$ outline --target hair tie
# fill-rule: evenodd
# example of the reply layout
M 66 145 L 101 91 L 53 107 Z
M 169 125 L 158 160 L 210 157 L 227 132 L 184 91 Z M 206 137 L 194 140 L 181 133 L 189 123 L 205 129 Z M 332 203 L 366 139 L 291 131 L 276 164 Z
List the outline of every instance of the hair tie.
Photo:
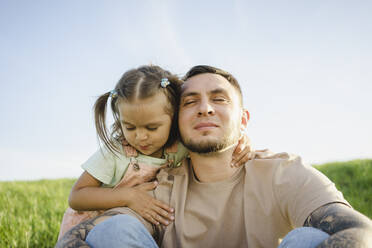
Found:
M 170 83 L 168 79 L 169 78 L 162 78 L 160 83 L 161 87 L 166 88 Z
M 114 98 L 115 98 L 119 95 L 118 94 L 116 90 L 112 90 L 111 92 L 110 90 L 110 94 L 109 97 Z

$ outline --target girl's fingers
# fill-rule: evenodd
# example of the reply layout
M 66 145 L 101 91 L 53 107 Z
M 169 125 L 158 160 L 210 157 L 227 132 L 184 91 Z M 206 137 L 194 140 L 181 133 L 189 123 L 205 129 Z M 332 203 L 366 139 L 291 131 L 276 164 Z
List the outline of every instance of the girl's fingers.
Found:
M 237 156 L 233 159 L 233 163 L 235 164 L 231 165 L 236 167 L 241 165 L 248 161 L 249 155 L 248 157 L 246 156 L 250 154 L 250 153 L 247 149 L 243 151 L 242 152 L 242 153 Z
M 236 161 L 234 166 L 238 167 L 239 166 L 243 165 L 248 161 L 254 158 L 254 154 L 255 156 L 254 152 L 248 152 L 244 154 L 240 159 Z
M 159 207 L 155 206 L 154 205 L 154 209 L 153 210 L 158 214 L 164 218 L 171 220 L 174 220 L 174 216 L 170 213 Z
M 151 214 L 147 213 L 146 212 L 143 216 L 146 220 L 152 223 L 152 224 L 159 225 L 159 222 L 154 218 L 153 217 Z
M 233 157 L 231 163 L 231 167 L 235 167 L 239 165 L 241 165 L 242 161 L 242 158 L 245 158 L 243 157 L 249 153 L 250 152 L 246 149 L 244 150 L 240 153 L 241 154 L 235 155 Z
M 165 225 L 169 225 L 170 221 L 164 218 L 160 215 L 158 214 L 154 211 L 149 211 L 144 215 L 145 219 L 152 223 L 153 224 L 157 225 L 161 224 Z
M 169 221 L 161 216 L 155 212 L 153 214 L 153 218 L 159 223 L 163 224 L 164 225 L 169 225 Z
M 154 205 L 159 207 L 164 210 L 165 210 L 170 213 L 173 213 L 174 211 L 174 209 L 169 206 L 161 201 L 157 200 L 155 200 Z
M 243 164 L 254 157 L 251 153 L 253 153 L 253 150 L 250 144 L 250 141 L 248 137 L 244 135 L 239 141 L 238 145 L 233 154 L 233 155 L 231 163 L 231 167 L 235 167 L 239 166 Z M 240 150 L 239 154 L 237 151 L 239 151 Z M 246 155 L 249 154 L 248 156 Z
M 245 145 L 242 139 L 244 139 L 244 137 L 240 139 L 237 146 L 236 147 L 234 151 L 234 155 L 236 155 L 240 153 L 244 150 Z
M 245 150 L 251 151 L 251 144 L 250 140 L 246 134 L 244 132 L 244 135 L 240 138 L 237 146 L 234 151 L 234 155 L 238 155 L 239 154 Z
M 247 150 L 249 151 L 253 150 L 251 148 L 251 144 L 250 140 L 245 131 L 243 131 L 242 135 L 238 142 L 238 144 L 235 149 L 233 155 L 234 156 L 236 156 Z

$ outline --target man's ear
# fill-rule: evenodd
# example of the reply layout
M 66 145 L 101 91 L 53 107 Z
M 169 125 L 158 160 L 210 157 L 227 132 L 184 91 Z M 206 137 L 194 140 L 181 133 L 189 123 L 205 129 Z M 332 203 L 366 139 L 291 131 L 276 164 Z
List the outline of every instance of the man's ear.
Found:
M 245 128 L 247 127 L 249 119 L 250 119 L 250 115 L 248 111 L 249 110 L 243 109 L 241 124 L 242 128 L 246 129 Z

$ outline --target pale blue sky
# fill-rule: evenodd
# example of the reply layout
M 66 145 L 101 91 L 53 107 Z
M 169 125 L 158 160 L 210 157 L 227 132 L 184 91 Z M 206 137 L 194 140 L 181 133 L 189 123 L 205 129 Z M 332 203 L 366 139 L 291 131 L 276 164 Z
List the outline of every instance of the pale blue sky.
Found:
M 124 1 L 65 0 L 61 1 L 20 1 L 5 0 L 0 2 L 0 78 L 1 82 L 0 101 L 0 180 L 78 177 L 82 171 L 79 166 L 98 148 L 93 122 L 92 107 L 97 96 L 111 89 L 126 70 L 145 64 L 154 63 L 182 76 L 191 66 L 198 64 L 210 64 L 229 71 L 237 77 L 243 87 L 245 106 L 251 113 L 249 132 L 255 148 L 268 148 L 277 152 L 285 151 L 301 155 L 306 163 L 317 163 L 358 158 L 372 158 L 372 15 L 372 3 L 368 1 L 317 0 L 311 1 L 164 1 L 160 0 Z

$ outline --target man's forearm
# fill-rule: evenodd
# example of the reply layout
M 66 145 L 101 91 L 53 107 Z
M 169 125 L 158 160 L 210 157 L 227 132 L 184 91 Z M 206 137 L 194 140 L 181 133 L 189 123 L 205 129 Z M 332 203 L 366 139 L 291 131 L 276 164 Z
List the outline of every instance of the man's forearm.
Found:
M 318 248 L 339 247 L 358 247 L 365 248 L 372 247 L 372 232 L 369 232 L 363 229 L 357 228 L 351 228 L 346 230 L 340 231 L 334 234 L 327 239 L 322 242 L 318 247 Z
M 330 235 L 330 237 L 323 241 L 318 247 L 322 248 L 331 247 L 372 247 L 372 222 L 366 217 L 354 210 L 340 203 L 335 203 L 326 205 L 316 210 L 309 216 L 304 225 L 317 228 L 322 230 Z
M 55 248 L 89 248 L 88 244 L 85 241 L 88 234 L 94 227 L 94 226 L 103 221 L 114 215 L 119 214 L 119 212 L 113 211 L 107 211 L 101 215 L 85 221 L 75 226 L 65 233 L 61 239 L 59 240 L 55 246 Z

